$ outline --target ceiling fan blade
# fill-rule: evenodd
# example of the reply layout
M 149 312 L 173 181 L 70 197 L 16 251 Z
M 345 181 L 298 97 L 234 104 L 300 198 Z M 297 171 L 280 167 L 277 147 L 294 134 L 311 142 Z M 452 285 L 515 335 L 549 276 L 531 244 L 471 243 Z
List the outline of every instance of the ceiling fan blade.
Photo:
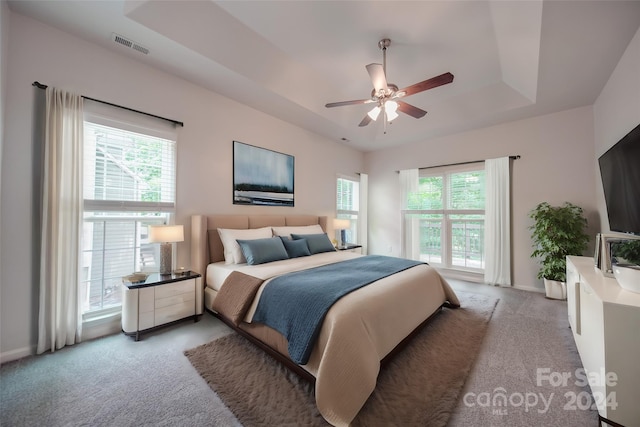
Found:
M 420 118 L 426 115 L 428 112 L 419 108 L 402 101 L 396 100 L 398 106 L 398 110 L 415 118 Z
M 358 126 L 361 127 L 367 126 L 372 120 L 370 116 L 367 114 L 359 124 Z
M 344 101 L 340 102 L 328 103 L 324 106 L 327 108 L 342 106 L 364 104 L 374 102 L 373 100 L 369 99 L 363 99 L 365 100 L 360 100 Z
M 454 76 L 448 72 L 443 74 L 421 82 L 415 84 L 399 90 L 398 93 L 405 93 L 400 96 L 407 96 L 427 90 L 453 82 Z
M 373 63 L 366 66 L 366 68 L 370 76 L 373 86 L 375 89 L 376 93 L 379 93 L 381 90 L 386 91 L 387 89 L 387 83 L 385 74 L 384 69 L 382 64 Z

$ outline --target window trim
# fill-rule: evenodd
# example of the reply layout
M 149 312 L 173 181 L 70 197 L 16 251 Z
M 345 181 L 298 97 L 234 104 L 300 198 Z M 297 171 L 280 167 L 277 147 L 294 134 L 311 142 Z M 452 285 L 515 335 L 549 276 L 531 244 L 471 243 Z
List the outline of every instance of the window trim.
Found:
M 82 228 L 86 222 L 98 222 L 107 220 L 152 222 L 156 224 L 167 224 L 172 223 L 175 212 L 177 196 L 177 131 L 175 126 L 164 122 L 137 114 L 125 113 L 94 103 L 89 103 L 85 106 L 84 123 L 113 128 L 119 132 L 139 134 L 151 138 L 157 138 L 167 141 L 167 145 L 163 150 L 163 156 L 168 156 L 170 151 L 171 158 L 166 157 L 170 162 L 172 170 L 170 201 L 151 202 L 139 200 L 106 200 L 83 198 L 83 204 L 84 214 L 79 221 Z M 116 318 L 121 312 L 122 300 L 119 305 L 93 310 L 81 311 L 83 324 L 98 323 Z M 77 255 L 81 260 L 81 266 L 85 250 L 94 248 L 86 248 L 82 245 Z M 116 213 L 132 213 L 132 215 L 109 216 L 109 212 Z M 93 216 L 90 214 L 98 212 L 108 214 L 104 216 Z M 79 286 L 86 286 L 87 280 L 79 280 Z M 151 214 L 156 213 L 161 215 L 155 216 L 144 216 L 145 212 Z M 82 140 L 85 147 L 91 143 Z M 83 170 L 83 183 L 86 178 Z M 101 276 L 102 284 L 106 280 Z M 138 259 L 133 261 L 137 266 Z M 133 215 L 138 212 L 141 216 Z M 101 304 L 105 301 L 103 296 Z
M 450 175 L 458 173 L 473 172 L 484 172 L 484 162 L 474 162 L 461 165 L 454 165 L 438 167 L 426 169 L 420 169 L 418 179 L 422 178 L 442 176 L 443 191 L 442 198 L 442 209 L 401 209 L 402 220 L 401 229 L 404 248 L 406 245 L 407 231 L 406 227 L 407 215 L 442 215 L 442 220 L 441 235 L 440 239 L 441 247 L 441 263 L 429 262 L 433 265 L 446 271 L 468 273 L 476 275 L 483 274 L 486 269 L 454 265 L 452 249 L 453 237 L 451 221 L 451 215 L 485 215 L 486 209 L 448 209 L 450 193 Z
M 338 209 L 338 183 L 340 179 L 358 184 L 358 190 L 357 194 L 358 198 L 357 203 L 360 208 L 360 180 L 358 176 L 350 176 L 342 174 L 336 174 L 335 188 L 336 206 L 336 218 L 343 219 L 348 219 L 352 222 L 352 226 L 348 230 L 355 234 L 356 237 L 355 242 L 348 242 L 350 243 L 359 244 L 360 242 L 359 229 L 358 231 L 360 216 L 360 210 Z

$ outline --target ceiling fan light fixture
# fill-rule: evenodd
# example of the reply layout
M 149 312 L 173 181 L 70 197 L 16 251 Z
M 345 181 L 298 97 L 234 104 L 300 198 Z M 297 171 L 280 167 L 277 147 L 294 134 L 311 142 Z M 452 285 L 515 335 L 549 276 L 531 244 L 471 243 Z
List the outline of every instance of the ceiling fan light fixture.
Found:
M 397 112 L 396 112 L 392 110 L 387 110 L 389 111 L 384 111 L 386 112 L 387 120 L 388 121 L 390 122 L 397 118 L 398 116 Z
M 385 104 L 385 112 L 386 110 L 388 114 L 390 112 L 392 113 L 396 113 L 398 106 L 397 102 L 395 101 L 386 101 Z
M 390 100 L 389 100 L 385 102 L 384 107 L 385 112 L 387 120 L 389 122 L 393 120 L 398 117 L 397 110 L 398 106 L 397 102 Z
M 374 121 L 376 120 L 379 115 L 381 111 L 381 107 L 377 106 L 372 109 L 372 110 L 368 112 L 368 116 Z

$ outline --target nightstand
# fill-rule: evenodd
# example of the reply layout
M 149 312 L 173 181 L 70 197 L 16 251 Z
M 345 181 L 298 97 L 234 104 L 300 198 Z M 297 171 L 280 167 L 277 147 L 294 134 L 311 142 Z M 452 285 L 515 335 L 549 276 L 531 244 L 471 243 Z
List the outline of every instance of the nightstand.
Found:
M 360 245 L 346 243 L 348 244 L 337 246 L 336 249 L 340 251 L 347 251 L 362 254 L 362 246 Z
M 184 272 L 186 273 L 163 275 L 157 274 L 150 274 L 145 281 L 140 283 L 123 282 L 122 323 L 122 330 L 127 335 L 135 337 L 136 342 L 140 339 L 140 334 L 170 323 L 187 318 L 192 318 L 197 322 L 203 311 L 203 288 L 201 275 L 193 272 Z

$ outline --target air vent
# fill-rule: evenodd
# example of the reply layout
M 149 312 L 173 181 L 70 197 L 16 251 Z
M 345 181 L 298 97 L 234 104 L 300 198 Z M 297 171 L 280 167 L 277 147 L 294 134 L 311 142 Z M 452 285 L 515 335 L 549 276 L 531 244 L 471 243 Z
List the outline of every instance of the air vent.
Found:
M 149 53 L 149 49 L 133 41 L 115 33 L 112 33 L 112 40 L 115 42 L 124 46 L 135 50 L 146 55 Z
M 147 54 L 149 53 L 149 49 L 146 48 L 142 46 L 135 43 L 134 43 L 132 47 L 133 49 L 138 51 L 146 55 Z

